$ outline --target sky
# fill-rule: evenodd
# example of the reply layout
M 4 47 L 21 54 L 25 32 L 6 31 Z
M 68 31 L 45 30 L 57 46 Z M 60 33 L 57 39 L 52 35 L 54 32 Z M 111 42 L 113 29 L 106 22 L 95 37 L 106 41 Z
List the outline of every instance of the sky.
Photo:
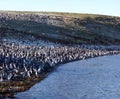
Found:
M 81 13 L 98 14 L 110 15 L 115 16 L 120 16 L 120 0 L 0 0 L 0 10 L 5 10 L 22 11 L 43 11 L 60 12 L 64 12 Z

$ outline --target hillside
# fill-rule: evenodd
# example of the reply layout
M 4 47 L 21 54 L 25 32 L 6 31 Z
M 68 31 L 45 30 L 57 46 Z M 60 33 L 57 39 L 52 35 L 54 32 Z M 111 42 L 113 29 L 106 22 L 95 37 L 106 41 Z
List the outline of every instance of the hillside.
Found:
M 28 39 L 31 40 L 39 40 L 41 39 L 54 42 L 67 43 L 72 43 L 79 44 L 83 43 L 88 44 L 120 44 L 120 17 L 107 16 L 103 15 L 82 14 L 69 13 L 65 13 L 45 12 L 20 12 L 4 11 L 0 11 L 0 37 L 3 38 L 8 38 L 13 39 L 11 38 L 22 40 Z

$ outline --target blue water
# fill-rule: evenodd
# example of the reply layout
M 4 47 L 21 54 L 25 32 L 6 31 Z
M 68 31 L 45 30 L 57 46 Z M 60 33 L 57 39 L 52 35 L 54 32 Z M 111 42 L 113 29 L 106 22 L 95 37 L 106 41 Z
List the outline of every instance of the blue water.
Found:
M 43 80 L 39 83 L 35 85 L 31 88 L 28 91 L 19 93 L 15 95 L 16 99 L 119 99 L 120 97 L 120 55 L 116 55 L 112 56 L 107 56 L 90 59 L 79 61 L 68 63 L 60 66 L 49 75 Z

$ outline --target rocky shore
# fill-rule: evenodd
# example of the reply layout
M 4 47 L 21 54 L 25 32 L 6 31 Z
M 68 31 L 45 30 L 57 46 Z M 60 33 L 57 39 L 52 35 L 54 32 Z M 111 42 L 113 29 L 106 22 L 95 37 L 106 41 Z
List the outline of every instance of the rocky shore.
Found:
M 37 82 L 41 80 L 44 76 L 56 66 L 60 64 L 72 61 L 79 60 L 83 60 L 89 58 L 94 58 L 94 57 L 107 55 L 118 54 L 120 53 L 120 47 L 118 46 L 104 46 L 86 45 L 82 45 L 71 47 L 73 46 L 48 46 L 50 47 L 45 46 L 41 46 L 25 45 L 17 44 L 14 42 L 9 43 L 11 42 L 0 41 L 0 96 L 4 95 L 5 94 L 12 93 L 16 92 L 23 91 L 29 88 Z

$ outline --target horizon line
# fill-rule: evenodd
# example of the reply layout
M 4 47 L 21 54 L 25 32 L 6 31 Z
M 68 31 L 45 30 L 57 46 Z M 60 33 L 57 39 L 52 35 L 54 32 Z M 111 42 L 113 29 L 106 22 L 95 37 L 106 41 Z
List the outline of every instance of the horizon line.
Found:
M 61 11 L 41 11 L 35 10 L 37 11 L 33 10 L 35 11 L 31 10 L 0 10 L 0 12 L 22 12 L 31 13 L 29 12 L 36 13 L 60 13 L 73 14 L 81 14 L 94 15 L 107 16 L 116 17 L 120 17 L 120 16 L 108 14 L 94 13 L 88 13 L 84 12 L 86 13 L 82 12 L 75 12 Z

